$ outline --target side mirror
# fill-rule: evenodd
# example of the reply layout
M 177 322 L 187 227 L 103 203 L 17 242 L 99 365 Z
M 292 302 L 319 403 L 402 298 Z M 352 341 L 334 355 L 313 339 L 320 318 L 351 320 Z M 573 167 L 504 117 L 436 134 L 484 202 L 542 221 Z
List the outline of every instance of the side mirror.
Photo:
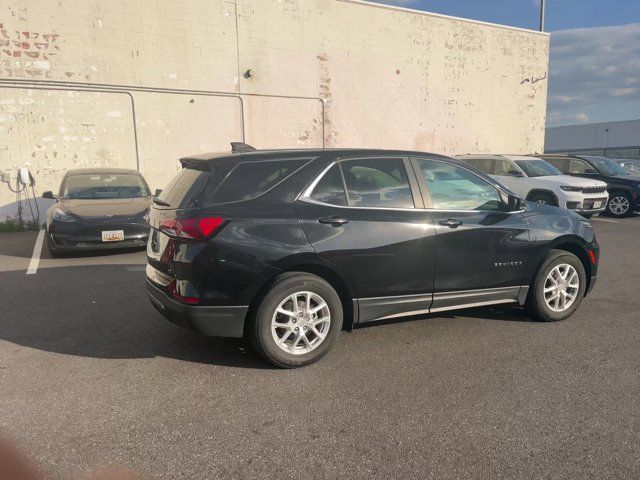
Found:
M 518 211 L 522 209 L 522 200 L 518 197 L 514 195 L 510 195 L 508 196 L 507 207 L 508 211 L 512 212 L 514 211 Z
M 515 170 L 509 170 L 508 173 L 509 176 L 517 177 L 521 177 L 525 176 L 519 171 Z
M 51 199 L 55 200 L 57 198 L 53 193 L 52 191 L 46 191 L 42 193 L 42 198 L 47 199 Z
M 154 195 L 155 197 L 159 196 L 162 192 L 164 190 L 160 189 L 156 189 Z

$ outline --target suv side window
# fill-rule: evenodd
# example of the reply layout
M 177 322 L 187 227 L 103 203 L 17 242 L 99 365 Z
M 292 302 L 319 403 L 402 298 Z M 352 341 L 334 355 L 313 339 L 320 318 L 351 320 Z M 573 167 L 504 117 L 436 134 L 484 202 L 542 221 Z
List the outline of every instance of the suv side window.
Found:
M 416 159 L 419 169 L 423 176 L 432 200 L 433 208 L 447 210 L 479 210 L 498 211 L 503 209 L 502 199 L 498 191 L 495 187 L 467 169 L 449 163 L 432 160 Z
M 556 158 L 543 158 L 543 159 L 557 168 L 562 172 L 564 173 L 568 173 L 567 163 L 566 159 Z
M 579 159 L 569 159 L 569 165 L 568 172 L 574 174 L 585 174 L 587 170 L 594 170 L 588 163 L 583 160 Z
M 466 161 L 484 173 L 489 174 L 493 174 L 494 170 L 494 160 L 490 159 L 471 159 Z
M 342 161 L 341 166 L 348 194 L 348 206 L 363 207 L 414 208 L 413 198 L 406 170 L 405 170 L 403 158 L 369 158 Z
M 495 160 L 495 175 L 505 176 L 509 176 L 509 172 L 513 171 L 517 171 L 517 168 L 515 167 L 509 162 L 505 160 Z
M 244 161 L 238 164 L 218 186 L 205 194 L 202 205 L 210 205 L 245 201 L 258 197 L 276 186 L 311 160 L 308 158 L 250 161 Z
M 317 184 L 311 193 L 310 198 L 317 201 L 333 205 L 343 206 L 347 206 L 347 199 L 341 174 L 339 165 L 333 165 L 324 175 Z

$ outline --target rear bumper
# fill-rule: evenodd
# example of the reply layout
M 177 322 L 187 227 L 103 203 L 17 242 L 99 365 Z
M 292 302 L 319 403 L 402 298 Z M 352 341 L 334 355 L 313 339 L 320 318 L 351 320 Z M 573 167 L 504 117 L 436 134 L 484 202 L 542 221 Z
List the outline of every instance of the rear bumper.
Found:
M 244 333 L 244 325 L 248 306 L 200 306 L 186 305 L 175 300 L 160 289 L 147 280 L 146 286 L 148 295 L 153 306 L 167 319 L 171 322 L 182 327 L 187 328 L 208 336 L 241 338 Z

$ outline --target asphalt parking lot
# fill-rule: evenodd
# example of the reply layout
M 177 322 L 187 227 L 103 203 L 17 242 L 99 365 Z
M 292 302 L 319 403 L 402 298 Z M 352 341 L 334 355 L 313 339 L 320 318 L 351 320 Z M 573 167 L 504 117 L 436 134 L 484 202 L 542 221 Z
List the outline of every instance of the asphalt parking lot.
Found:
M 80 475 L 95 467 L 122 465 L 158 479 L 358 478 L 511 479 L 554 478 L 632 479 L 640 477 L 640 300 L 638 292 L 640 217 L 617 220 L 604 218 L 592 220 L 603 249 L 598 284 L 574 317 L 553 325 L 530 322 L 517 308 L 477 309 L 345 332 L 336 347 L 325 359 L 304 369 L 286 371 L 271 369 L 240 341 L 205 338 L 166 322 L 150 305 L 144 292 L 144 251 L 51 260 L 44 251 L 35 274 L 27 274 L 37 233 L 3 234 L 0 239 L 0 432 L 34 457 L 44 471 L 57 478 Z

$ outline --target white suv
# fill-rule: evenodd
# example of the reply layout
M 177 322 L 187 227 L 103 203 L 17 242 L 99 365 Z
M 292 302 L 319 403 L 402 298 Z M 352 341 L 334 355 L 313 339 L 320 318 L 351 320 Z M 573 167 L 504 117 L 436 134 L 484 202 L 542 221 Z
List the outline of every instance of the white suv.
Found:
M 470 164 L 499 181 L 521 198 L 541 204 L 553 205 L 575 211 L 583 215 L 588 216 L 604 211 L 608 200 L 607 184 L 601 181 L 565 175 L 554 166 L 542 159 L 528 156 L 508 155 L 479 155 L 460 155 L 459 159 Z

